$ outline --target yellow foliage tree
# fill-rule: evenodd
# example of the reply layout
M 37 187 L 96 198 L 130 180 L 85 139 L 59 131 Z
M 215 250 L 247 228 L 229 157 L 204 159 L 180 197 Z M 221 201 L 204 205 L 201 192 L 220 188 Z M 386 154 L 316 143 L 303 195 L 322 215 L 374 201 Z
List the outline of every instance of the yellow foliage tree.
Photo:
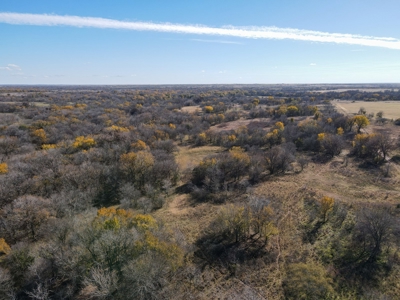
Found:
M 131 144 L 131 147 L 136 150 L 144 150 L 148 149 L 148 148 L 147 144 L 143 141 L 142 140 L 138 140 L 137 142 Z
M 299 110 L 297 106 L 292 105 L 287 107 L 287 112 L 288 116 L 294 116 L 298 114 L 299 112 Z
M 274 129 L 265 135 L 266 138 L 270 144 L 277 144 L 281 143 L 283 139 L 282 136 L 282 130 L 278 129 Z
M 134 152 L 128 152 L 130 153 L 122 154 L 120 157 L 120 162 L 122 171 L 124 171 L 127 176 L 134 176 L 135 168 L 135 163 L 137 156 L 138 155 Z
M 326 270 L 323 266 L 310 262 L 302 263 L 290 264 L 288 267 L 285 278 L 282 285 L 285 292 L 285 299 L 292 300 L 299 300 L 322 299 L 329 299 L 329 297 L 334 291 L 332 287 L 333 281 L 328 275 Z
M 55 149 L 57 148 L 57 145 L 55 144 L 44 144 L 40 147 L 44 150 Z
M 280 130 L 283 130 L 284 128 L 284 123 L 279 121 L 280 122 L 277 122 L 275 123 L 275 127 Z
M 152 216 L 143 214 L 134 214 L 131 210 L 118 209 L 113 206 L 108 208 L 102 208 L 97 211 L 97 215 L 92 224 L 93 228 L 101 231 L 105 230 L 110 231 L 114 236 L 127 231 L 123 229 L 135 228 L 139 235 L 133 245 L 133 248 L 129 250 L 136 256 L 143 254 L 159 255 L 173 270 L 182 265 L 184 256 L 184 252 L 173 240 L 169 239 L 163 240 L 161 232 L 156 220 Z M 119 259 L 124 257 L 118 257 L 118 251 L 126 255 L 125 248 L 116 248 L 115 251 L 110 251 L 105 254 L 111 258 L 108 262 L 110 267 L 119 269 Z M 106 247 L 110 249 L 111 244 Z M 100 247 L 105 245 L 101 243 Z
M 232 142 L 236 141 L 237 139 L 236 135 L 232 134 L 233 135 L 229 135 L 228 138 L 229 141 Z
M 277 111 L 275 112 L 279 115 L 285 115 L 287 112 L 287 106 L 285 105 L 281 105 Z
M 274 224 L 273 219 L 274 212 L 269 206 L 265 206 L 258 209 L 253 209 L 248 206 L 238 206 L 230 204 L 222 208 L 214 224 L 216 230 L 223 234 L 225 238 L 232 239 L 236 242 L 245 241 L 252 237 L 257 236 L 263 239 L 266 244 L 269 237 L 278 233 L 278 230 Z
M 207 142 L 207 134 L 204 132 L 203 132 L 199 134 L 196 139 L 196 145 L 200 145 L 198 146 L 205 145 Z
M 77 103 L 76 102 L 75 107 L 80 109 L 84 109 L 88 106 L 85 104 L 83 104 Z
M 229 151 L 232 157 L 233 158 L 237 161 L 241 162 L 246 165 L 249 165 L 250 163 L 250 158 L 244 151 L 241 147 L 231 147 L 233 148 Z
M 249 218 L 245 215 L 248 211 L 243 207 L 236 206 L 232 204 L 229 204 L 221 210 L 216 220 L 217 226 L 221 228 L 221 230 L 227 238 L 233 238 L 237 242 L 246 239 L 249 234 L 250 230 L 250 222 Z
M 129 129 L 125 127 L 115 126 L 117 125 L 113 125 L 111 126 L 106 128 L 105 130 L 109 132 L 129 132 Z
M 8 172 L 8 167 L 7 163 L 0 163 L 0 174 L 7 174 Z
M 320 211 L 323 221 L 326 222 L 327 220 L 328 214 L 333 210 L 334 204 L 334 199 L 330 197 L 326 196 L 325 196 L 320 200 L 321 208 L 320 206 Z
M 96 143 L 94 139 L 90 137 L 78 136 L 73 143 L 73 147 L 78 149 L 82 149 L 86 150 L 96 145 Z
M 252 216 L 251 221 L 252 229 L 256 235 L 257 234 L 258 234 L 267 241 L 270 236 L 278 234 L 278 230 L 274 224 L 273 219 L 274 213 L 273 209 L 269 206 L 264 206 L 261 210 L 252 212 Z
M 97 212 L 97 216 L 94 220 L 94 225 L 100 228 L 107 230 L 118 230 L 122 228 L 131 228 L 134 226 L 133 221 L 134 215 L 132 211 L 121 209 L 117 209 L 114 207 L 104 208 L 100 208 Z
M 11 249 L 9 245 L 6 242 L 4 238 L 0 238 L 0 256 L 5 255 L 9 253 L 10 253 Z
M 124 154 L 120 155 L 120 162 L 122 170 L 128 178 L 134 179 L 137 184 L 138 184 L 139 188 L 143 187 L 145 183 L 145 178 L 146 174 L 151 168 L 154 164 L 154 159 L 153 155 L 149 152 L 145 151 L 140 151 L 136 153 L 135 152 L 131 152 Z
M 216 165 L 217 161 L 215 158 L 207 158 L 203 159 L 200 163 L 199 166 L 208 168 L 208 167 Z
M 42 129 L 37 129 L 33 131 L 33 135 L 35 139 L 36 138 L 40 143 L 44 143 L 45 142 L 47 138 L 46 133 L 44 130 L 45 129 L 40 128 Z
M 205 106 L 205 112 L 208 113 L 212 113 L 213 111 L 214 110 L 212 106 Z
M 155 219 L 151 216 L 146 214 L 138 214 L 134 216 L 132 220 L 132 223 L 135 228 L 139 230 L 144 231 L 156 228 L 158 226 Z
M 357 126 L 357 132 L 360 133 L 361 129 L 364 128 L 369 125 L 369 121 L 367 117 L 364 115 L 357 115 L 352 118 L 352 122 Z
M 337 134 L 339 135 L 343 135 L 344 131 L 342 127 L 338 127 L 340 128 L 337 128 Z
M 375 134 L 371 133 L 373 134 L 357 134 L 352 142 L 352 145 L 354 149 L 355 154 L 356 154 L 361 157 L 362 156 L 366 154 L 368 149 L 367 149 L 366 145 L 369 140 L 375 137 Z

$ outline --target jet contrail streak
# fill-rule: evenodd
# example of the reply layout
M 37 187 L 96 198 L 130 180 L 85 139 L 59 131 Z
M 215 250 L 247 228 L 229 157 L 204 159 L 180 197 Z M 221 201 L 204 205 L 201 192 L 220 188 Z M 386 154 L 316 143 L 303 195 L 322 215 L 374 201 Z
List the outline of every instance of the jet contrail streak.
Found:
M 151 31 L 201 35 L 208 35 L 256 39 L 273 39 L 280 40 L 287 39 L 292 40 L 355 45 L 386 48 L 400 50 L 400 40 L 395 38 L 385 37 L 361 36 L 362 35 L 331 33 L 288 28 L 266 27 L 236 27 L 232 26 L 216 27 L 211 27 L 200 25 L 191 25 L 164 23 L 142 22 L 132 22 L 101 18 L 73 16 L 68 16 L 41 14 L 30 14 L 20 13 L 0 12 L 0 23 L 14 24 L 19 25 L 54 26 L 89 27 L 95 28 L 110 29 L 121 29 L 139 31 Z

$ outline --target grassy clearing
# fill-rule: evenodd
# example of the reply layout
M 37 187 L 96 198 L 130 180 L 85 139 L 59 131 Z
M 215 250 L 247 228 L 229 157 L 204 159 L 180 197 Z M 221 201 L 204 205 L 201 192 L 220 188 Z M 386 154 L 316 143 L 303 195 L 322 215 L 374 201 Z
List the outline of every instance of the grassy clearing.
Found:
M 50 107 L 50 104 L 41 102 L 32 102 L 33 105 L 39 107 Z
M 261 123 L 259 124 L 266 123 L 266 124 L 272 119 L 268 118 L 258 118 L 254 119 L 241 119 L 229 122 L 222 123 L 217 125 L 213 126 L 210 127 L 210 131 L 217 132 L 225 131 L 236 130 L 241 127 L 246 127 L 251 123 Z
M 181 108 L 182 113 L 183 112 L 186 112 L 192 114 L 197 113 L 195 112 L 201 111 L 201 110 L 200 106 L 196 105 L 198 106 L 186 106 Z
M 38 107 L 50 107 L 50 104 L 42 102 L 30 102 L 31 105 Z M 24 103 L 20 102 L 13 102 L 7 101 L 9 102 L 2 102 L 0 103 L 11 105 L 21 105 Z
M 343 92 L 352 91 L 356 90 L 362 92 L 383 92 L 389 89 L 387 88 L 344 88 L 340 89 L 330 89 L 318 91 L 314 91 L 319 93 L 334 92 L 341 93 Z M 393 89 L 394 91 L 398 91 L 398 89 Z M 390 88 L 389 90 L 391 90 Z
M 154 217 L 160 220 L 172 228 L 176 228 L 184 234 L 186 240 L 190 243 L 195 243 L 198 238 L 202 235 L 205 228 L 207 228 L 216 216 L 221 206 L 209 203 L 203 203 L 195 205 L 191 200 L 189 194 L 179 195 L 175 194 L 168 198 L 164 207 L 153 213 Z
M 388 203 L 396 205 L 400 203 L 400 167 L 392 162 L 391 167 L 391 177 L 384 177 L 384 167 L 375 169 L 363 169 L 359 168 L 359 162 L 349 159 L 346 166 L 344 154 L 325 164 L 310 163 L 301 174 L 290 174 L 272 179 L 273 180 L 262 183 L 255 187 L 255 193 L 260 195 L 269 196 L 276 196 L 279 198 L 285 198 L 289 194 L 304 188 L 311 189 L 319 195 L 326 195 L 344 203 L 355 205 L 363 203 Z
M 400 101 L 383 101 L 379 102 L 359 101 L 338 101 L 336 100 L 331 103 L 335 105 L 339 112 L 347 114 L 357 114 L 360 108 L 363 107 L 366 109 L 368 115 L 370 112 L 375 114 L 380 111 L 383 111 L 384 115 L 384 118 L 393 119 L 400 118 Z
M 188 147 L 178 147 L 179 151 L 176 155 L 176 160 L 181 172 L 186 172 L 189 170 L 191 170 L 200 163 L 201 160 L 207 156 L 217 153 L 221 152 L 224 150 L 222 147 L 214 146 L 205 146 L 201 147 L 194 147 L 196 148 Z

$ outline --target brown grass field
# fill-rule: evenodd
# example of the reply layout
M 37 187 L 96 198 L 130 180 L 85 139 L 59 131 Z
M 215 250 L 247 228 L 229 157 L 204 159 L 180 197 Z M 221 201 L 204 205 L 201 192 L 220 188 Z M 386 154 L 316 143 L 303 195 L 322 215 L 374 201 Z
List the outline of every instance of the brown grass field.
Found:
M 229 122 L 222 123 L 214 126 L 211 126 L 209 130 L 213 132 L 219 132 L 223 131 L 236 130 L 240 128 L 241 127 L 246 127 L 251 123 L 258 124 L 265 129 L 269 129 L 265 125 L 272 119 L 268 118 L 257 118 L 255 119 L 241 119 Z
M 207 156 L 221 152 L 224 150 L 222 147 L 214 146 L 205 146 L 201 147 L 194 147 L 196 148 L 188 147 L 178 147 L 178 152 L 176 155 L 176 161 L 182 173 L 188 170 L 192 171 L 191 170 L 199 164 L 201 160 Z
M 362 92 L 384 92 L 384 91 L 389 89 L 385 88 L 356 88 L 352 89 L 346 88 L 342 88 L 344 89 L 330 89 L 318 91 L 316 91 L 320 93 L 333 92 L 338 92 L 338 93 L 350 91 L 356 90 Z M 394 91 L 398 91 L 398 89 L 393 89 Z
M 363 107 L 366 109 L 368 115 L 370 112 L 375 114 L 380 111 L 383 111 L 384 115 L 383 114 L 384 118 L 391 119 L 395 119 L 400 118 L 400 101 L 383 101 L 379 102 L 359 101 L 338 101 L 336 100 L 331 103 L 335 105 L 339 112 L 350 114 L 357 114 L 360 108 Z
M 199 105 L 195 106 L 185 106 L 181 108 L 182 113 L 183 112 L 186 112 L 192 114 L 196 113 L 201 111 L 201 109 Z

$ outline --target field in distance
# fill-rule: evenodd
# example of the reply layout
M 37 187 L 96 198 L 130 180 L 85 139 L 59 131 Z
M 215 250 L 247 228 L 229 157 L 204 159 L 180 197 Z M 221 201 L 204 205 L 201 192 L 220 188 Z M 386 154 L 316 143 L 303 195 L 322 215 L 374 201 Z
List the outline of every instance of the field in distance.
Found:
M 373 113 L 375 114 L 382 110 L 384 118 L 390 119 L 394 119 L 400 118 L 400 101 L 381 101 L 377 102 L 365 101 L 357 101 L 335 100 L 331 102 L 336 107 L 338 111 L 347 114 L 357 114 L 361 107 L 365 108 L 367 114 Z

